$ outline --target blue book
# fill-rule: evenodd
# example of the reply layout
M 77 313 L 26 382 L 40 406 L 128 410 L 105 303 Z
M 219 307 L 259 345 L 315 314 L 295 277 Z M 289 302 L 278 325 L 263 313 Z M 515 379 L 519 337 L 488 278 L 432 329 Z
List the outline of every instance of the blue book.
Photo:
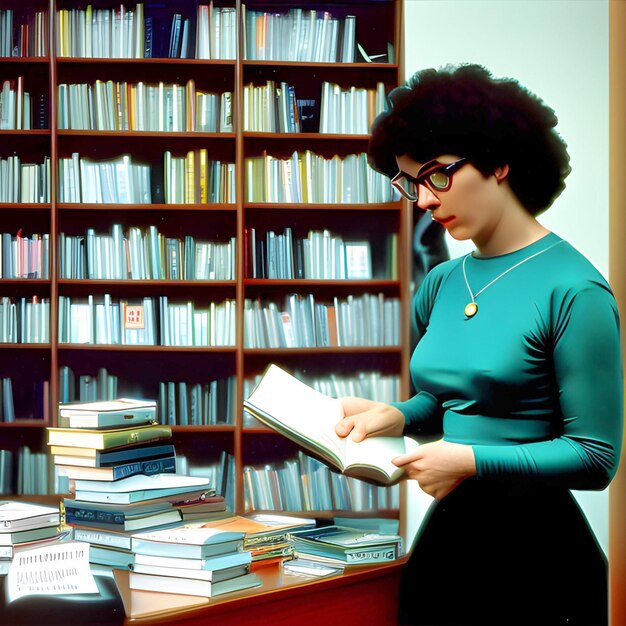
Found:
M 55 458 L 55 464 L 59 474 L 66 476 L 70 479 L 98 480 L 99 481 L 115 481 L 132 476 L 140 474 L 150 475 L 154 474 L 171 473 L 175 473 L 176 469 L 175 455 L 161 458 L 135 461 L 104 467 L 85 467 L 78 465 L 60 463 L 72 457 L 59 457 Z
M 145 35 L 144 44 L 144 58 L 152 58 L 153 54 L 153 24 L 152 17 L 148 16 L 149 17 L 145 17 L 144 24 L 145 24 L 144 31 Z

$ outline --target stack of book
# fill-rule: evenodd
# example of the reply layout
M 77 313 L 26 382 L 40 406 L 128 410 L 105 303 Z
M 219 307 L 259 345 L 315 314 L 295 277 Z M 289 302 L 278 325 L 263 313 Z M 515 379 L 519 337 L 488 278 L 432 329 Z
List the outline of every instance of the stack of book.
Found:
M 370 529 L 361 529 L 352 527 L 336 525 L 332 525 L 319 528 L 299 531 L 290 534 L 294 550 L 294 555 L 297 560 L 318 562 L 341 567 L 393 561 L 403 555 L 402 537 L 398 535 L 375 532 Z
M 5 501 L 0 501 L 0 574 L 6 574 L 16 551 L 25 548 L 34 547 L 67 538 L 69 534 L 68 529 L 60 528 L 60 512 L 58 507 L 52 507 L 25 502 Z
M 243 542 L 243 549 L 250 552 L 254 570 L 255 565 L 265 565 L 271 563 L 281 562 L 292 557 L 293 551 L 292 544 L 290 540 L 290 533 L 300 530 L 315 528 L 316 524 L 314 519 L 293 517 L 284 515 L 264 514 L 257 514 L 248 516 L 233 516 L 219 521 L 204 523 L 201 527 L 212 528 L 223 531 L 238 532 L 244 533 Z
M 223 497 L 215 495 L 215 490 L 208 480 L 176 474 L 174 445 L 164 444 L 162 440 L 171 437 L 171 428 L 156 424 L 156 402 L 120 399 L 102 402 L 61 404 L 59 410 L 59 428 L 48 428 L 48 441 L 58 473 L 69 479 L 69 490 L 74 497 L 63 499 L 66 523 L 74 527 L 74 538 L 91 543 L 90 562 L 127 568 L 132 563 L 131 536 L 133 532 L 182 523 L 183 519 L 209 518 L 215 510 L 222 515 L 226 508 Z
M 211 597 L 260 585 L 259 577 L 250 571 L 251 553 L 243 550 L 244 533 L 194 526 L 183 526 L 175 528 L 158 530 L 134 534 L 132 538 L 132 550 L 134 554 L 134 564 L 129 576 L 129 587 L 134 590 L 151 591 L 192 596 Z

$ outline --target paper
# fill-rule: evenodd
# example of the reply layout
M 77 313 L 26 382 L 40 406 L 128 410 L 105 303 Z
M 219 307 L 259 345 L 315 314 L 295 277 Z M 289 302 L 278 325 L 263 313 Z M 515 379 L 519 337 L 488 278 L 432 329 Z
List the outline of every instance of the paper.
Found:
M 7 581 L 7 598 L 10 603 L 19 598 L 32 595 L 55 595 L 89 593 L 99 593 L 99 591 L 89 565 L 89 544 L 82 542 L 65 542 L 60 544 L 20 551 L 15 556 L 9 570 Z

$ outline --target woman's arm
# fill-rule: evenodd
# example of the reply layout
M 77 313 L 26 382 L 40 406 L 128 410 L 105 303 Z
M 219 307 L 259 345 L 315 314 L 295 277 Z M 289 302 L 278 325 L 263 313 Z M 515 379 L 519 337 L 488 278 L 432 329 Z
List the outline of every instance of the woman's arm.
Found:
M 527 444 L 506 446 L 473 445 L 478 476 L 527 477 L 571 489 L 602 489 L 607 486 L 616 471 L 620 454 L 623 422 L 623 385 L 618 313 L 613 295 L 603 284 L 591 283 L 584 288 L 554 295 L 553 318 L 550 325 L 553 345 L 554 378 L 562 416 L 561 431 L 552 440 Z

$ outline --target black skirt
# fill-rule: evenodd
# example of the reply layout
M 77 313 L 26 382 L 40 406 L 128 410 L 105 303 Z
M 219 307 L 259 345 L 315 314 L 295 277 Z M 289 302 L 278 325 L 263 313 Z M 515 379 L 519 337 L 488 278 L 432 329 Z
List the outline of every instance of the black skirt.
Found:
M 400 624 L 439 626 L 446 625 L 489 626 L 607 626 L 608 618 L 607 561 L 575 499 L 567 490 L 533 485 L 520 486 L 469 479 L 431 509 L 403 575 L 400 598 Z

